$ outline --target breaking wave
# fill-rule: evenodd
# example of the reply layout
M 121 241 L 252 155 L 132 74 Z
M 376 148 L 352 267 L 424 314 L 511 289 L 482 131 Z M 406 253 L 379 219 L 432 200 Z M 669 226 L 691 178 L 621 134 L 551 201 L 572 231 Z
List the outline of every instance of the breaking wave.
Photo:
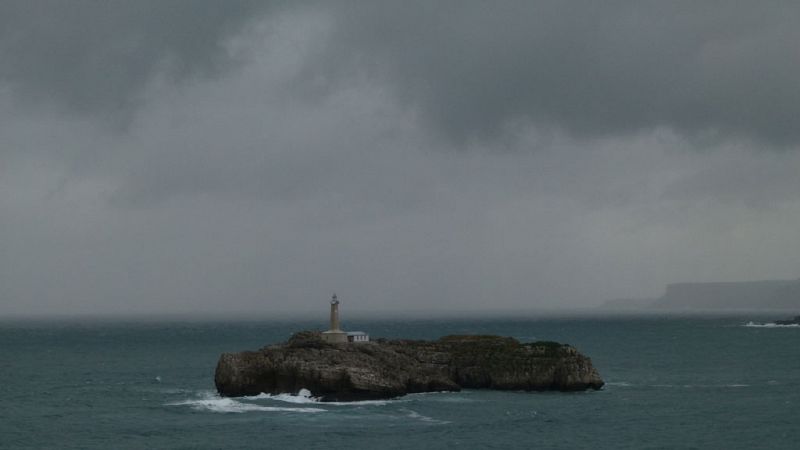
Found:
M 765 328 L 796 328 L 800 327 L 800 324 L 789 324 L 765 323 L 757 323 L 750 321 L 743 325 L 744 327 Z
M 323 402 L 306 389 L 302 389 L 296 394 L 283 393 L 279 394 L 268 394 L 264 393 L 253 396 L 248 396 L 233 398 L 219 396 L 216 392 L 203 391 L 194 398 L 175 402 L 167 403 L 166 406 L 188 406 L 195 410 L 226 413 L 265 412 L 288 412 L 315 413 L 329 411 L 320 406 L 381 406 L 400 403 L 410 402 L 414 396 L 424 394 L 410 394 L 407 398 L 384 400 L 370 400 L 346 402 Z M 296 405 L 315 405 L 319 407 L 305 406 L 298 406 L 294 407 L 265 404 L 264 400 L 271 402 L 278 402 Z M 173 390 L 169 393 L 180 393 L 189 391 Z M 415 417 L 414 418 L 425 421 L 425 416 Z M 467 399 L 460 399 L 465 401 L 471 401 Z
M 358 406 L 371 405 L 380 406 L 392 403 L 402 402 L 407 400 L 370 400 L 346 402 L 322 402 L 318 397 L 313 397 L 311 392 L 306 389 L 301 389 L 296 395 L 287 393 L 277 394 L 268 394 L 264 393 L 254 396 L 244 398 L 256 400 L 266 399 L 295 404 L 314 404 L 340 406 Z
M 219 396 L 215 394 L 206 394 L 199 398 L 170 403 L 166 404 L 169 406 L 188 406 L 195 410 L 223 413 L 268 412 L 285 412 L 314 413 L 325 412 L 326 410 L 321 408 L 305 407 L 283 407 L 265 406 L 257 404 Z M 249 397 L 250 400 L 255 397 Z

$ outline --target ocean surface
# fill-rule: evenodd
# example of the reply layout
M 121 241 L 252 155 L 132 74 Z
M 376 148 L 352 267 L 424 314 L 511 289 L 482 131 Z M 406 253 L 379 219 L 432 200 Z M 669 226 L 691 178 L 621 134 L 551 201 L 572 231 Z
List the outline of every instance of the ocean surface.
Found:
M 600 391 L 577 393 L 538 393 L 477 391 L 412 395 L 394 400 L 341 404 L 318 403 L 309 398 L 286 395 L 231 399 L 216 396 L 212 377 L 218 356 L 223 352 L 254 349 L 287 339 L 292 331 L 320 327 L 320 323 L 289 321 L 172 321 L 168 322 L 104 321 L 0 321 L 0 448 L 72 448 L 76 449 L 203 448 L 390 449 L 394 448 L 671 449 L 800 449 L 800 327 L 764 327 L 753 317 L 701 318 L 623 318 L 346 321 L 345 327 L 370 332 L 373 337 L 437 338 L 442 335 L 472 333 L 509 335 L 523 341 L 554 340 L 572 344 L 590 357 L 608 385 Z

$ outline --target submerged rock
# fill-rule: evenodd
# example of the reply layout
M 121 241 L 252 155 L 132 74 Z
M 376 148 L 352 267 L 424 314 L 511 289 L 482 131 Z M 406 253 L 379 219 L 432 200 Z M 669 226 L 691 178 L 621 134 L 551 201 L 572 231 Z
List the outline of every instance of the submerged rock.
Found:
M 536 391 L 547 390 L 572 391 L 601 388 L 604 383 L 589 359 L 570 346 L 552 342 L 521 343 L 514 338 L 494 336 L 447 336 L 435 341 L 403 340 L 385 340 L 356 344 L 331 344 L 323 342 L 319 332 L 300 332 L 284 344 L 267 346 L 258 351 L 248 351 L 222 354 L 216 367 L 215 382 L 219 395 L 232 397 L 268 393 L 296 393 L 305 388 L 323 401 L 347 401 L 392 398 L 410 393 L 459 390 L 463 388 Z

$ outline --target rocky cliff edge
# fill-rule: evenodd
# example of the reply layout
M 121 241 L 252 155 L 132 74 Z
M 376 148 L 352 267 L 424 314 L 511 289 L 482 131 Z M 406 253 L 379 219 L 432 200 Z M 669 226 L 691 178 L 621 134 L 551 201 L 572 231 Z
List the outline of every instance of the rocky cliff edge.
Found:
M 266 393 L 296 393 L 304 388 L 323 401 L 347 401 L 392 398 L 411 393 L 441 391 L 457 391 L 463 388 L 538 391 L 548 390 L 575 391 L 601 388 L 604 383 L 589 359 L 570 346 L 551 342 L 521 343 L 514 338 L 494 336 L 447 336 L 435 341 L 401 340 L 380 340 L 368 343 L 350 344 L 329 344 L 323 341 L 319 332 L 300 332 L 284 344 L 267 346 L 259 350 L 222 354 L 218 362 L 215 374 L 215 384 L 220 395 L 233 397 Z

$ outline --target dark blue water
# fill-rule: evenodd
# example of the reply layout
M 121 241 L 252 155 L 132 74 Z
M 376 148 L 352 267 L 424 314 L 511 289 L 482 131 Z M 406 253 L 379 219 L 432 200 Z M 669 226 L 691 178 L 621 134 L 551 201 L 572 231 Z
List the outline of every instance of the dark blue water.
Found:
M 743 326 L 747 318 L 623 318 L 613 319 L 349 321 L 346 326 L 386 337 L 435 338 L 445 334 L 470 333 L 510 335 L 524 341 L 540 339 L 568 342 L 590 356 L 608 385 L 602 391 L 581 393 L 532 393 L 477 391 L 415 395 L 391 401 L 337 405 L 321 404 L 294 398 L 221 399 L 214 394 L 213 370 L 221 352 L 253 349 L 286 339 L 293 330 L 318 327 L 319 323 L 253 321 L 245 322 L 0 322 L 0 448 L 438 448 L 645 449 L 649 448 L 800 449 L 800 328 L 756 328 Z

